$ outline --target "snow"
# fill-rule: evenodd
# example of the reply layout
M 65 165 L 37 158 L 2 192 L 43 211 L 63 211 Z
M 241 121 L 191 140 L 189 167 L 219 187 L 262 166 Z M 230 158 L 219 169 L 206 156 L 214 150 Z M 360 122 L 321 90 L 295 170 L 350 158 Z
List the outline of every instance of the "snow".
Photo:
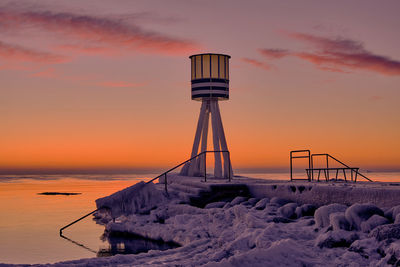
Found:
M 254 208 L 258 210 L 262 210 L 265 209 L 266 205 L 270 202 L 270 199 L 268 198 L 264 198 L 260 200 L 255 204 Z
M 330 226 L 332 226 L 333 231 L 340 230 L 350 230 L 350 225 L 348 221 L 346 220 L 344 212 L 334 212 L 329 215 L 329 222 Z
M 315 243 L 318 247 L 322 248 L 323 247 L 331 248 L 338 247 L 346 247 L 350 246 L 353 242 L 359 238 L 359 236 L 354 232 L 342 230 L 332 230 L 334 231 L 329 231 L 318 236 Z
M 342 212 L 346 210 L 347 206 L 340 204 L 335 203 L 329 205 L 323 206 L 319 208 L 315 211 L 315 215 L 316 226 L 319 227 L 325 227 L 330 225 L 330 214 L 340 212 Z
M 369 232 L 375 228 L 375 227 L 389 223 L 389 220 L 386 218 L 376 214 L 372 216 L 366 221 L 361 223 L 361 230 L 364 232 Z
M 279 213 L 284 217 L 291 219 L 295 219 L 297 218 L 297 214 L 295 212 L 297 207 L 298 207 L 297 203 L 289 203 L 284 205 L 278 209 L 278 213 Z
M 118 217 L 122 215 L 127 215 L 137 213 L 145 213 L 159 204 L 163 202 L 165 198 L 162 192 L 155 189 L 154 183 L 147 184 L 143 182 L 140 182 L 130 187 L 126 188 L 111 195 L 103 198 L 97 199 L 96 202 L 97 208 L 100 208 L 104 207 L 111 210 L 111 214 L 113 218 Z
M 351 228 L 356 230 L 360 230 L 361 228 L 361 224 L 372 216 L 376 214 L 382 216 L 384 215 L 384 212 L 379 208 L 374 205 L 370 204 L 354 204 L 346 210 L 345 215 L 346 218 L 349 223 Z
M 134 255 L 121 255 L 105 258 L 84 259 L 54 264 L 57 266 L 157 266 L 161 265 L 170 266 L 385 266 L 397 263 L 400 256 L 400 224 L 394 224 L 400 214 L 399 201 L 393 198 L 393 193 L 388 194 L 388 200 L 382 202 L 385 206 L 377 206 L 376 199 L 384 196 L 377 189 L 365 188 L 358 189 L 352 185 L 322 186 L 311 184 L 264 184 L 252 198 L 238 197 L 229 202 L 212 202 L 201 208 L 191 206 L 187 201 L 189 194 L 195 194 L 198 189 L 207 190 L 208 186 L 197 179 L 184 179 L 180 177 L 168 177 L 169 183 L 179 183 L 175 190 L 183 190 L 184 194 L 178 194 L 171 186 L 170 198 L 165 197 L 161 186 L 141 183 L 96 201 L 98 207 L 105 206 L 110 207 L 111 217 L 105 212 L 96 214 L 105 225 L 107 232 L 126 232 L 157 240 L 170 241 L 180 244 L 181 247 L 163 251 L 155 251 Z M 370 197 L 359 195 L 370 191 Z M 383 188 L 385 192 L 391 192 L 391 188 Z M 353 201 L 361 199 L 366 201 L 358 203 Z M 265 194 L 259 194 L 264 190 Z

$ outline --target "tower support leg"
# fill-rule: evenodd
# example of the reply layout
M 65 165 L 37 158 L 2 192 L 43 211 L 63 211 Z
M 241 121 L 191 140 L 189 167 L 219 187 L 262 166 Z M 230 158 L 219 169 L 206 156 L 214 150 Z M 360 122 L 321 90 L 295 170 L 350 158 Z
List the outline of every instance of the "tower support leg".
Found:
M 213 136 L 213 140 L 214 150 L 216 151 L 221 150 L 220 147 L 220 136 L 219 131 L 220 133 L 220 127 L 218 119 L 216 104 L 217 104 L 217 101 L 211 101 L 210 104 L 211 112 L 212 126 Z M 214 176 L 217 177 L 222 177 L 222 168 L 221 157 L 220 153 L 214 153 L 215 164 L 214 171 Z
M 226 140 L 223 126 L 221 116 L 218 102 L 215 103 L 216 107 L 216 114 L 219 126 L 219 137 L 222 151 L 228 151 L 227 143 Z M 232 178 L 233 174 L 233 173 L 231 165 L 229 162 L 230 160 L 228 153 L 222 153 L 223 157 L 224 167 L 224 177 L 227 178 L 231 175 Z
M 211 117 L 213 147 L 215 151 L 228 151 L 228 149 L 219 109 L 218 100 L 204 100 L 201 105 L 199 118 L 191 155 L 191 159 L 202 152 L 207 151 L 207 144 L 210 115 Z M 228 153 L 222 153 L 222 160 L 221 157 L 221 152 L 216 152 L 214 155 L 215 162 L 214 163 L 214 176 L 218 178 L 233 176 L 232 168 L 230 163 L 230 159 Z M 201 156 L 185 164 L 180 173 L 181 175 L 190 176 L 198 176 L 204 174 L 205 156 Z M 201 143 L 200 152 L 198 150 Z
M 200 110 L 199 120 L 198 121 L 197 128 L 193 145 L 192 150 L 191 158 L 197 155 L 200 142 L 201 135 L 204 121 L 204 118 L 206 114 L 207 108 L 207 103 L 203 100 Z M 195 165 L 196 159 L 188 164 L 185 164 L 181 171 L 181 175 L 193 176 L 195 169 L 194 170 L 196 163 Z

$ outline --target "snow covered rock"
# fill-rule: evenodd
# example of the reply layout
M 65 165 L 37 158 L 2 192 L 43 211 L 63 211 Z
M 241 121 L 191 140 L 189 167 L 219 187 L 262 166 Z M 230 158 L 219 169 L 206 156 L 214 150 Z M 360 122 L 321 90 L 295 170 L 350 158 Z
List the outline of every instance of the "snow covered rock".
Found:
M 353 242 L 359 238 L 357 234 L 358 233 L 341 230 L 337 230 L 335 231 L 329 231 L 325 233 L 319 235 L 315 242 L 315 245 L 321 248 L 325 247 L 329 248 L 340 247 L 346 247 L 350 246 Z
M 396 224 L 400 224 L 400 214 L 397 214 L 394 220 L 395 225 Z
M 387 224 L 385 225 L 377 226 L 376 228 L 369 233 L 369 237 L 374 237 L 379 241 L 381 241 L 387 239 L 400 239 L 400 224 Z
M 379 208 L 374 205 L 370 204 L 354 204 L 348 208 L 345 213 L 345 216 L 349 223 L 351 228 L 357 230 L 361 230 L 361 223 L 367 220 L 371 217 L 376 214 L 382 216 L 384 216 L 384 212 Z
M 392 221 L 394 221 L 398 214 L 400 214 L 400 206 L 395 206 L 389 209 L 390 210 L 385 211 L 385 217 L 386 217 Z
M 265 209 L 266 203 L 267 205 L 270 201 L 269 198 L 264 198 L 260 200 L 255 204 L 254 208 L 257 210 L 261 210 Z
M 326 205 L 319 208 L 315 211 L 315 215 L 314 215 L 317 228 L 318 227 L 325 227 L 330 225 L 330 217 L 329 217 L 331 213 L 339 212 L 343 212 L 348 208 L 344 205 L 335 203 L 334 204 Z
M 253 207 L 251 206 L 253 206 L 257 203 L 259 199 L 255 198 L 251 198 L 249 199 L 241 204 L 243 204 L 244 205 Z
M 336 213 L 331 213 L 329 216 L 330 226 L 331 224 L 332 228 L 334 231 L 339 230 L 350 230 L 350 225 L 348 221 L 346 220 L 344 212 L 334 212 Z
M 239 204 L 247 200 L 247 199 L 248 198 L 239 196 L 237 197 L 236 197 L 229 203 L 233 206 L 237 205 Z
M 374 214 L 376 215 L 371 216 L 368 220 L 361 223 L 361 230 L 364 232 L 369 232 L 378 226 L 390 223 L 388 219 L 387 218 Z
M 384 251 L 388 254 L 390 254 L 394 256 L 398 259 L 400 259 L 400 241 L 396 241 L 392 243 L 391 243 L 388 249 Z
M 386 256 L 379 261 L 377 265 L 378 266 L 391 266 L 389 265 L 396 266 L 400 266 L 400 242 L 398 241 L 391 243 L 390 245 L 385 251 Z
M 295 211 L 298 206 L 296 203 L 289 203 L 284 205 L 278 209 L 278 213 L 279 213 L 284 217 L 291 219 L 296 219 L 297 217 Z
M 302 217 L 303 216 L 314 216 L 315 210 L 318 208 L 314 205 L 310 204 L 304 204 L 296 208 L 295 212 L 298 218 Z
M 374 238 L 366 238 L 358 240 L 357 240 L 353 242 L 350 246 L 348 250 L 351 251 L 355 252 L 361 255 L 362 257 L 370 259 L 374 258 L 374 259 L 378 260 L 382 257 L 381 256 L 378 252 L 379 242 Z
M 278 216 L 276 217 L 275 217 L 271 220 L 275 223 L 289 223 L 294 222 L 294 221 L 285 217 L 282 217 Z
M 111 213 L 114 218 L 118 217 L 122 215 L 127 215 L 137 213 L 145 213 L 156 207 L 165 201 L 165 197 L 162 191 L 156 189 L 155 185 L 153 183 L 147 184 L 143 181 L 134 185 L 119 191 L 109 196 L 98 199 L 96 201 L 97 208 L 105 207 L 110 209 Z
M 277 266 L 310 266 L 321 265 L 321 262 L 315 259 L 311 253 L 302 249 L 298 246 L 297 242 L 291 239 L 284 239 L 272 242 L 268 248 L 255 248 L 242 253 L 238 253 L 228 258 L 226 258 L 219 262 L 208 263 L 204 266 L 209 267 L 219 267 L 250 266 L 254 267 Z
M 221 208 L 225 206 L 226 204 L 226 202 L 215 202 L 207 204 L 204 208 L 206 209 L 215 208 Z
M 286 199 L 275 197 L 274 197 L 270 200 L 270 204 L 275 204 L 279 206 L 285 205 L 286 204 L 292 201 Z

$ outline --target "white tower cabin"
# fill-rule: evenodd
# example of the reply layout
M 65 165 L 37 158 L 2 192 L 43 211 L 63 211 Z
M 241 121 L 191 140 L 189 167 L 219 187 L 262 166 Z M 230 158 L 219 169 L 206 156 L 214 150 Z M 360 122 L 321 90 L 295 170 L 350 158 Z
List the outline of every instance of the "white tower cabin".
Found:
M 229 63 L 230 55 L 206 53 L 204 54 L 198 54 L 190 56 L 191 62 L 191 92 L 192 100 L 202 101 L 191 157 L 194 157 L 200 153 L 207 150 L 207 140 L 209 124 L 209 119 L 211 114 L 211 120 L 214 151 L 228 151 L 218 103 L 219 100 L 229 100 Z M 215 158 L 214 176 L 217 178 L 225 178 L 229 177 L 229 172 L 233 176 L 230 160 L 228 153 L 213 153 Z M 201 156 L 185 164 L 181 171 L 181 175 L 190 176 L 199 176 L 204 175 L 204 164 L 205 156 Z

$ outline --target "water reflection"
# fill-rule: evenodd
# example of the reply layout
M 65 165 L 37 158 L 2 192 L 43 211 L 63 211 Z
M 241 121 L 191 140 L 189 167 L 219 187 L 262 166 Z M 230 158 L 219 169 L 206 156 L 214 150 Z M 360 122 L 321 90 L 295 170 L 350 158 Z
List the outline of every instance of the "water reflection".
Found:
M 63 235 L 59 236 L 64 239 L 97 255 L 97 257 L 106 257 L 115 255 L 120 254 L 134 254 L 145 253 L 151 250 L 165 250 L 180 247 L 180 245 L 176 243 L 172 242 L 165 242 L 161 240 L 155 240 L 144 238 L 140 236 L 132 234 L 126 233 L 110 233 L 106 231 L 101 237 L 101 239 L 105 244 L 96 251 L 83 244 Z
M 96 254 L 98 253 L 94 250 L 82 244 L 67 237 L 61 234 L 60 233 L 60 237 L 70 242 L 87 250 L 95 254 Z
M 161 240 L 153 240 L 141 237 L 137 235 L 125 233 L 110 233 L 106 232 L 102 237 L 103 241 L 108 241 L 109 246 L 105 248 L 101 248 L 97 253 L 97 257 L 103 257 L 110 256 L 118 254 L 136 254 L 143 253 L 147 252 L 151 250 L 165 250 L 179 247 L 180 245 L 176 243 L 172 242 L 165 242 Z

